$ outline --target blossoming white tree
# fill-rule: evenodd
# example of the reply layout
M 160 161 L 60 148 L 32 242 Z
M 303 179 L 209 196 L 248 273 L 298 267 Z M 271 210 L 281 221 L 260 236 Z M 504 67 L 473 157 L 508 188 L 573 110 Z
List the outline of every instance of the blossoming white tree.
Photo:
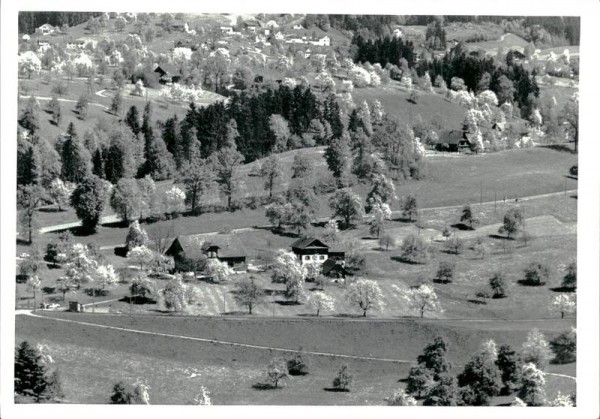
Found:
M 312 294 L 308 299 L 308 304 L 316 310 L 316 316 L 318 317 L 321 311 L 333 311 L 335 306 L 334 307 L 334 302 L 333 298 L 321 291 L 317 291 Z
M 552 303 L 555 308 L 561 313 L 561 319 L 564 318 L 565 313 L 571 313 L 575 312 L 576 308 L 576 303 L 575 296 L 570 294 L 563 293 L 555 297 Z
M 404 389 L 396 390 L 392 395 L 385 399 L 388 406 L 416 406 L 417 402 L 415 398 L 406 393 Z
M 368 86 L 371 82 L 370 76 L 369 72 L 360 66 L 355 65 L 350 68 L 348 76 L 349 80 L 352 81 L 354 86 L 358 88 L 363 88 Z
M 321 87 L 321 91 L 330 91 L 335 92 L 335 89 L 336 85 L 331 75 L 328 71 L 324 70 L 323 70 L 316 76 L 315 80 L 319 85 Z
M 186 196 L 185 192 L 176 186 L 172 186 L 171 188 L 164 193 L 163 202 L 165 209 L 166 213 L 180 212 L 185 210 L 185 200 Z
M 221 283 L 223 282 L 227 282 L 232 274 L 234 273 L 233 269 L 229 267 L 229 266 L 226 262 L 222 262 L 217 259 L 211 259 L 207 261 L 205 271 L 206 275 L 212 278 L 213 282 Z
M 306 274 L 305 269 L 294 253 L 285 251 L 281 248 L 272 267 L 272 278 L 273 282 L 284 283 L 288 282 L 288 281 L 303 280 Z
M 139 263 L 141 269 L 143 269 L 144 265 L 150 264 L 154 257 L 153 251 L 144 245 L 140 245 L 142 246 L 137 246 L 132 248 L 127 254 L 127 258 L 134 263 Z
M 202 386 L 200 388 L 200 392 L 194 399 L 194 405 L 212 405 L 212 400 L 211 402 L 210 394 L 206 387 Z
M 536 328 L 533 328 L 528 334 L 527 339 L 523 344 L 521 353 L 524 361 L 526 362 L 535 364 L 538 368 L 543 369 L 546 367 L 551 356 L 551 349 L 543 334 Z
M 346 295 L 346 300 L 351 303 L 359 306 L 363 313 L 363 317 L 366 317 L 367 311 L 371 309 L 378 310 L 383 309 L 385 305 L 382 292 L 376 281 L 364 279 L 359 279 L 348 287 Z
M 96 269 L 96 278 L 98 282 L 101 286 L 103 291 L 107 289 L 111 287 L 119 281 L 119 275 L 115 271 L 113 265 L 108 264 L 106 265 L 99 265 Z
M 521 369 L 521 387 L 518 393 L 519 398 L 529 406 L 539 406 L 544 404 L 546 400 L 545 385 L 545 376 L 544 372 L 537 368 L 535 364 L 531 363 L 525 363 Z
M 573 401 L 569 395 L 564 395 L 559 391 L 555 399 L 549 402 L 549 406 L 554 407 L 574 407 Z
M 491 106 L 498 106 L 498 100 L 496 95 L 493 91 L 489 90 L 485 90 L 483 91 L 477 95 L 477 100 L 480 105 L 483 104 L 487 104 Z
M 412 310 L 416 310 L 420 313 L 420 317 L 423 318 L 426 311 L 435 312 L 441 312 L 443 311 L 436 294 L 434 288 L 426 284 L 424 284 L 417 288 L 412 288 L 405 291 L 403 296 L 406 300 L 410 309 Z
M 57 206 L 60 212 L 63 207 L 69 205 L 69 200 L 71 193 L 75 190 L 75 185 L 70 182 L 64 182 L 59 178 L 55 178 L 50 184 L 47 190 L 49 195 Z
M 18 63 L 19 73 L 26 74 L 29 79 L 33 73 L 39 73 L 42 66 L 41 61 L 36 54 L 32 51 L 28 51 L 21 53 L 18 57 Z

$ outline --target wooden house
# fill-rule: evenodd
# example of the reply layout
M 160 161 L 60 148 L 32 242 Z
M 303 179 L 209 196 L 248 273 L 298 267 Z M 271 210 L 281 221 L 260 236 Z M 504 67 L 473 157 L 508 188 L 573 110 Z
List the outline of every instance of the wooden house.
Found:
M 344 263 L 345 253 L 344 251 L 331 249 L 332 248 L 318 239 L 309 237 L 307 238 L 299 239 L 291 244 L 292 251 L 303 265 L 309 263 L 323 263 L 331 258 L 333 260 L 337 262 Z
M 328 277 L 335 278 L 346 278 L 346 276 L 353 275 L 345 267 L 343 262 L 338 261 L 331 258 L 325 261 L 322 266 L 322 274 Z
M 198 235 L 178 236 L 172 243 L 165 253 L 166 255 L 174 257 L 174 259 L 197 259 L 205 257 L 209 259 L 216 259 L 227 264 L 232 267 L 241 267 L 246 265 L 247 251 L 245 247 L 238 237 L 229 234 L 209 236 L 200 234 Z
M 444 151 L 457 152 L 466 150 L 471 148 L 471 142 L 468 137 L 468 133 L 460 129 L 442 130 L 438 135 L 438 139 L 435 145 L 436 150 L 440 151 Z
M 155 67 L 154 72 L 158 73 L 159 77 L 159 83 L 164 84 L 177 83 L 182 78 L 178 73 L 171 65 L 167 64 L 160 64 Z

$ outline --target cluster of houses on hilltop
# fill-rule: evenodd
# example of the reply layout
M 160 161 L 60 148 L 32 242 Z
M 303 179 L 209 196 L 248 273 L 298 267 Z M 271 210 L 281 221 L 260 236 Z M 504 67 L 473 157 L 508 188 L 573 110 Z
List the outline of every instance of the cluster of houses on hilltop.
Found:
M 176 262 L 187 259 L 196 259 L 205 257 L 209 259 L 216 259 L 239 271 L 245 271 L 248 263 L 248 252 L 238 236 L 232 234 L 206 235 L 200 234 L 196 235 L 179 236 L 173 240 L 165 254 L 174 258 Z M 305 265 L 311 263 L 320 264 L 324 275 L 334 278 L 344 278 L 350 274 L 345 267 L 345 252 L 340 249 L 332 248 L 319 239 L 309 237 L 296 240 L 291 245 L 291 250 L 297 257 L 300 264 Z

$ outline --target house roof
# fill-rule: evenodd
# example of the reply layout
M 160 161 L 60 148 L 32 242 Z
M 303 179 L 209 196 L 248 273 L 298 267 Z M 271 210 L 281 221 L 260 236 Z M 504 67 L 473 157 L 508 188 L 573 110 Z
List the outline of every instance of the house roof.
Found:
M 458 144 L 463 138 L 463 131 L 456 129 L 452 129 L 450 130 L 446 130 L 439 132 L 437 144 Z
M 234 235 L 228 234 L 224 235 L 216 235 L 212 236 L 202 235 L 198 235 L 178 236 L 175 240 L 179 242 L 187 257 L 198 257 L 211 247 L 218 247 L 218 254 L 219 258 L 226 258 L 247 257 L 247 250 L 239 238 Z
M 294 248 L 301 249 L 305 249 L 308 247 L 319 247 L 328 248 L 330 247 L 318 239 L 310 237 L 308 237 L 306 238 L 299 239 L 292 243 L 291 247 Z
M 261 25 L 258 22 L 254 21 L 244 21 L 244 25 L 247 26 L 259 27 Z
M 345 274 L 348 274 L 348 272 L 344 267 L 343 265 L 332 259 L 327 259 L 322 265 L 322 274 L 327 275 L 332 271 L 336 270 Z

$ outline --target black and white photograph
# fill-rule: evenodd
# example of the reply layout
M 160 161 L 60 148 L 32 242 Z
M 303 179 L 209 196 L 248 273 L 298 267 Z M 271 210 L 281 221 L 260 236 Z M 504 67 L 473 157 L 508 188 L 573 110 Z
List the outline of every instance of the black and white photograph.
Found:
M 140 417 L 160 417 L 179 410 L 153 410 L 146 405 L 180 408 L 183 416 L 244 417 L 244 410 L 215 410 L 217 406 L 279 407 L 274 411 L 248 410 L 251 417 L 315 416 L 320 417 L 389 417 L 444 413 L 422 407 L 486 407 L 452 410 L 452 417 L 526 417 L 544 412 L 544 417 L 598 418 L 598 254 L 597 83 L 598 2 L 581 1 L 573 6 L 517 8 L 512 1 L 487 13 L 457 2 L 456 10 L 432 1 L 419 14 L 399 5 L 324 8 L 285 4 L 212 5 L 138 3 L 54 4 L 3 7 L 2 100 L 2 401 L 8 417 L 45 417 L 44 408 L 58 417 L 89 417 L 91 405 L 145 405 Z M 129 411 L 112 406 L 104 415 L 129 417 Z

